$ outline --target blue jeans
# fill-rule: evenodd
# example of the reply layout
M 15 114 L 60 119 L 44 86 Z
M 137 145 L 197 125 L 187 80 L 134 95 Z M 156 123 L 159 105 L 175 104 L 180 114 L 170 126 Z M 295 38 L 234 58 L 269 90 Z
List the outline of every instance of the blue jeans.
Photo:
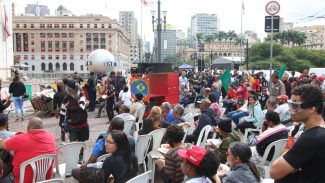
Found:
M 246 116 L 250 115 L 246 112 L 242 111 L 236 112 L 238 111 L 233 111 L 228 113 L 228 117 L 230 117 L 235 124 L 238 125 L 239 121 L 239 117 L 240 118 L 244 116 Z
M 23 96 L 18 96 L 20 97 L 13 97 L 13 101 L 15 106 L 15 111 L 17 118 L 21 115 L 23 116 L 24 110 Z

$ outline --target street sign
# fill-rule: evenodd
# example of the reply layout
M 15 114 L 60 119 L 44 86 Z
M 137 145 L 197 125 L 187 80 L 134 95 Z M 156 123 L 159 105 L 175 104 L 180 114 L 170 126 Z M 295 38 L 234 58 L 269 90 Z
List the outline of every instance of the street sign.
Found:
M 265 32 L 271 32 L 271 28 L 272 24 L 271 19 L 272 21 L 272 16 L 265 16 Z M 280 18 L 279 16 L 273 16 L 273 32 L 279 32 L 279 28 Z
M 268 2 L 265 8 L 267 13 L 272 16 L 272 15 L 276 15 L 280 10 L 280 4 L 278 2 L 274 1 L 269 1 L 271 2 Z

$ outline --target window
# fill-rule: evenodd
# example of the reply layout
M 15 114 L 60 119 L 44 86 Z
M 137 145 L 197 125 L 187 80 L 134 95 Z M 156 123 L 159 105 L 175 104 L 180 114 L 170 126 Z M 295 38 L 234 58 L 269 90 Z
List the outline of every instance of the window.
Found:
M 51 60 L 52 60 L 52 55 L 48 55 L 48 59 Z
M 41 66 L 41 70 L 44 71 L 45 71 L 45 63 L 42 63 Z
M 16 28 L 19 28 L 19 24 L 16 24 Z
M 94 28 L 97 28 L 97 24 L 94 24 Z
M 74 55 L 70 55 L 70 60 L 73 60 L 74 59 Z
M 59 71 L 60 71 L 60 64 L 58 63 L 57 62 L 55 67 L 56 69 L 54 70 Z
M 83 55 L 80 55 L 80 60 L 83 60 Z
M 67 41 L 62 41 L 62 49 L 63 51 L 67 51 Z
M 67 28 L 67 24 L 62 24 L 61 27 L 63 28 Z
M 57 60 L 61 57 L 58 55 L 55 56 Z
M 59 24 L 54 24 L 54 28 L 59 28 Z
M 40 37 L 43 38 L 45 38 L 45 33 L 40 33 Z
M 83 47 L 80 47 L 80 52 L 83 52 Z
M 69 24 L 69 28 L 74 28 L 74 24 Z
M 83 65 L 80 65 L 80 70 L 83 71 Z
M 60 33 L 55 33 L 55 38 L 60 38 Z
M 57 52 L 60 51 L 60 45 L 59 41 L 55 41 L 55 49 Z
M 63 63 L 63 71 L 67 71 L 67 64 L 65 63 Z
M 87 24 L 87 28 L 90 28 L 90 24 Z
M 112 24 L 108 24 L 108 28 L 112 28 Z
M 53 65 L 54 64 L 50 63 L 48 65 L 48 70 L 51 71 L 53 70 Z
M 52 24 L 47 24 L 47 28 L 52 28 Z
M 32 71 L 35 71 L 35 65 L 32 65 Z
M 105 28 L 104 24 L 101 24 L 101 28 Z
M 69 38 L 74 38 L 74 33 L 69 33 Z
M 69 43 L 70 51 L 74 51 L 74 41 L 70 41 Z
M 23 24 L 23 28 L 27 28 L 27 24 Z
M 67 33 L 62 33 L 62 38 L 67 38 Z
M 45 24 L 40 24 L 40 28 L 45 28 Z M 23 25 L 25 26 L 25 24 Z M 24 28 L 25 28 L 26 27 L 24 27 Z
M 34 24 L 31 24 L 31 28 L 34 28 Z
M 83 28 L 83 24 L 80 24 L 80 28 Z
M 41 51 L 44 52 L 45 52 L 45 41 L 41 41 Z
M 111 38 L 112 36 L 112 34 L 110 32 L 108 37 Z
M 28 55 L 24 55 L 24 60 L 27 60 L 28 59 Z
M 72 63 L 70 63 L 70 71 L 74 71 L 74 64 Z
M 45 59 L 45 55 L 41 55 L 41 59 L 44 60 Z
M 35 55 L 31 55 L 31 59 L 34 60 L 35 59 Z
M 50 51 L 51 53 L 52 49 L 52 41 L 48 41 L 48 51 Z
M 47 37 L 50 38 L 52 38 L 52 33 L 47 33 Z
M 66 60 L 66 55 L 63 55 L 63 59 Z
M 31 43 L 32 46 L 34 46 L 34 40 L 32 40 Z

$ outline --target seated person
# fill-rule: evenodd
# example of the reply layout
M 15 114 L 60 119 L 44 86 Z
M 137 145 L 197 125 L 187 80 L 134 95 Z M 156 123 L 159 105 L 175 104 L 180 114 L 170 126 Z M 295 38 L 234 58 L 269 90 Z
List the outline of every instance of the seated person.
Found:
M 280 118 L 281 123 L 286 125 L 287 124 L 291 121 L 289 109 L 289 104 L 287 103 L 288 99 L 289 99 L 287 95 L 281 95 L 276 98 L 279 100 L 279 104 L 274 111 L 278 113 Z
M 166 183 L 172 182 L 177 183 L 181 183 L 184 179 L 184 174 L 182 173 L 181 166 L 181 161 L 182 159 L 177 153 L 179 149 L 186 149 L 190 146 L 188 144 L 182 143 L 183 138 L 185 134 L 183 128 L 176 125 L 172 125 L 167 128 L 166 136 L 168 143 L 172 148 L 167 153 L 165 157 L 165 160 L 161 159 L 157 160 L 156 163 L 161 176 L 163 181 Z
M 180 104 L 184 106 L 185 107 L 189 104 L 191 104 L 195 102 L 195 100 L 197 93 L 193 87 L 193 86 L 191 83 L 189 86 L 189 89 L 187 93 L 186 94 L 185 98 L 182 100 L 180 100 Z
M 0 139 L 2 140 L 12 137 L 16 135 L 16 132 L 9 131 L 8 128 L 8 118 L 6 114 L 0 113 Z
M 139 108 L 144 105 L 145 105 L 143 101 L 142 102 L 143 96 L 141 93 L 139 93 L 135 95 L 136 98 L 134 102 L 131 106 L 130 110 L 130 114 L 136 117 L 136 113 Z
M 220 179 L 221 179 L 223 183 L 238 183 L 242 182 L 249 183 L 258 183 L 262 180 L 260 180 L 260 175 L 255 165 L 250 161 L 252 154 L 250 147 L 245 143 L 241 142 L 235 142 L 231 144 L 227 152 L 227 160 L 231 167 L 231 171 L 223 175 L 220 175 Z
M 229 112 L 227 115 L 227 117 L 231 118 L 232 121 L 236 124 L 240 123 L 239 122 L 239 119 L 242 117 L 247 116 L 249 115 L 248 110 L 248 106 L 249 104 L 247 100 L 246 103 L 243 99 L 239 98 L 237 101 L 237 110 Z
M 91 167 L 84 167 L 86 168 L 82 168 L 80 171 L 79 183 L 88 183 L 92 182 L 101 183 L 107 183 L 104 180 L 104 174 L 102 169 L 99 169 Z
M 119 107 L 119 114 L 113 118 L 118 117 L 123 119 L 125 124 L 127 123 L 131 123 L 132 127 L 130 132 L 131 133 L 126 135 L 130 135 L 132 136 L 136 128 L 135 122 L 136 118 L 132 115 L 130 114 L 130 110 L 129 106 L 122 104 Z
M 91 154 L 88 160 L 85 164 L 81 165 L 82 169 L 83 167 L 87 167 L 88 164 L 96 163 L 98 157 L 103 156 L 101 155 L 107 154 L 105 147 L 105 140 L 110 133 L 114 130 L 116 130 L 123 131 L 124 127 L 124 122 L 122 118 L 116 117 L 111 121 L 111 124 L 110 124 L 107 132 L 100 134 L 100 136 L 98 137 L 96 142 L 94 146 Z M 129 142 L 130 148 L 134 153 L 135 150 L 135 143 L 134 138 L 128 135 L 127 137 Z M 75 168 L 77 169 L 73 169 L 72 174 L 73 177 L 78 178 L 80 174 L 80 168 Z
M 261 107 L 256 97 L 257 96 L 252 95 L 250 96 L 249 97 L 249 115 L 244 117 L 240 123 L 237 126 L 243 134 L 245 133 L 245 129 L 248 128 L 255 128 L 255 129 L 260 126 L 262 122 L 262 118 L 263 114 Z
M 163 121 L 164 119 L 168 124 L 172 124 L 171 123 L 174 119 L 173 115 L 173 111 L 172 107 L 169 102 L 163 102 L 161 106 L 161 112 L 163 117 Z
M 262 110 L 266 109 L 266 102 L 268 101 L 269 97 L 269 95 L 267 93 L 267 88 L 263 87 L 262 90 L 262 92 L 257 94 L 257 98 L 259 101 L 259 102 L 261 105 Z
M 142 130 L 141 128 L 138 133 L 140 135 L 144 135 L 150 133 L 152 131 L 160 128 L 160 124 L 162 123 L 162 116 L 160 107 L 156 106 L 154 106 L 151 110 L 149 115 L 143 122 Z
M 255 137 L 251 143 L 252 145 L 256 145 L 251 147 L 252 153 L 252 160 L 255 164 L 259 164 L 261 160 L 268 145 L 275 141 L 282 139 L 287 139 L 288 137 L 288 132 L 285 126 L 280 123 L 280 119 L 278 113 L 277 113 L 273 111 L 268 111 L 265 116 L 268 127 L 267 130 L 266 130 L 259 135 Z M 274 148 L 273 150 L 271 149 L 270 153 L 267 159 L 268 160 L 270 161 L 273 156 L 274 152 Z
M 230 144 L 237 141 L 240 141 L 240 138 L 236 133 L 232 132 L 232 128 L 231 121 L 229 118 L 221 118 L 219 122 L 217 127 L 214 128 L 215 133 L 220 137 L 222 141 L 219 147 L 211 143 L 210 147 L 211 147 L 215 150 L 216 154 L 220 156 L 220 162 L 222 163 L 226 163 L 227 161 L 227 152 Z
M 221 116 L 221 112 L 222 114 L 221 108 L 217 102 L 216 99 L 213 94 L 209 94 L 209 97 L 208 98 L 211 102 L 210 108 L 214 110 L 216 118 L 220 118 Z
M 233 85 L 230 85 L 228 89 L 228 91 L 227 95 L 223 101 L 223 108 L 225 108 L 226 109 L 225 114 L 228 114 L 228 112 L 236 110 L 236 106 L 237 96 L 236 90 L 235 90 Z

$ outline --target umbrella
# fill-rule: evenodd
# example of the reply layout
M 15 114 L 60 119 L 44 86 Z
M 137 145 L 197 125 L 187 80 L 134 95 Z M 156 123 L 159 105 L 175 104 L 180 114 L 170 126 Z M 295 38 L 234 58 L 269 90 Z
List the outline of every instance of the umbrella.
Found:
M 183 65 L 179 66 L 179 69 L 192 69 L 193 67 L 193 66 L 186 64 L 181 64 Z

